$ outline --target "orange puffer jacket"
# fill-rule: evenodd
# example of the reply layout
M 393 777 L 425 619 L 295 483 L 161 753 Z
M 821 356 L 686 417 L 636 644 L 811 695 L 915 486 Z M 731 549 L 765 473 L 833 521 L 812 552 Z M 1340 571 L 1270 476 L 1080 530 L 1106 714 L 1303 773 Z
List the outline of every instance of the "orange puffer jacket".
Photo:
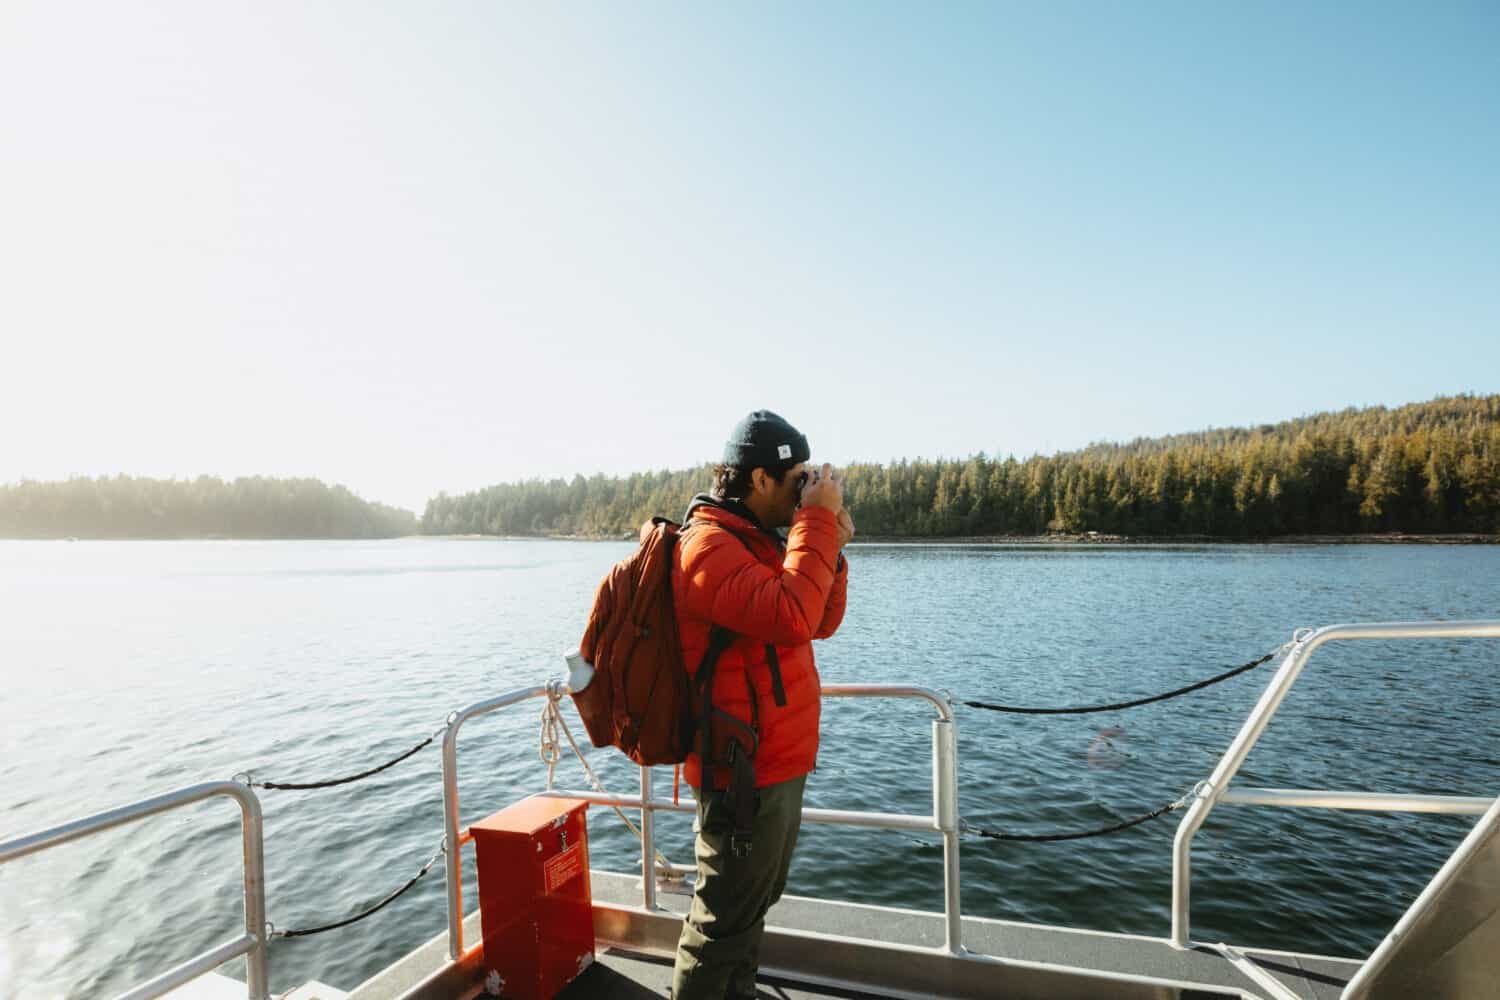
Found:
M 759 748 L 753 763 L 758 788 L 792 779 L 812 771 L 818 751 L 821 688 L 810 640 L 831 636 L 842 622 L 846 600 L 847 562 L 839 555 L 837 515 L 821 506 L 797 511 L 785 545 L 741 515 L 701 496 L 689 510 L 690 524 L 675 550 L 672 584 L 680 640 L 687 670 L 694 674 L 706 651 L 712 624 L 727 628 L 738 637 L 719 659 L 714 679 L 714 706 L 747 723 L 759 720 Z M 776 705 L 766 645 L 774 646 L 785 694 L 785 705 Z M 687 760 L 686 775 L 696 788 L 702 779 L 699 756 L 695 750 Z M 729 771 L 722 768 L 715 773 L 715 787 L 726 787 Z M 749 689 L 753 687 L 759 711 L 752 711 Z

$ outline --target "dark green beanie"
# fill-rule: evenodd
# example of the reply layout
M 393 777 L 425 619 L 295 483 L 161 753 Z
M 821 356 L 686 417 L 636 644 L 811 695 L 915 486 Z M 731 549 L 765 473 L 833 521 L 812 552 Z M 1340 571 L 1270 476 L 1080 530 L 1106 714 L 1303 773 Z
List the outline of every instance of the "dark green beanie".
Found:
M 731 433 L 724 449 L 723 464 L 745 469 L 778 467 L 807 461 L 811 455 L 806 437 L 781 417 L 770 410 L 758 410 L 751 413 L 738 423 Z

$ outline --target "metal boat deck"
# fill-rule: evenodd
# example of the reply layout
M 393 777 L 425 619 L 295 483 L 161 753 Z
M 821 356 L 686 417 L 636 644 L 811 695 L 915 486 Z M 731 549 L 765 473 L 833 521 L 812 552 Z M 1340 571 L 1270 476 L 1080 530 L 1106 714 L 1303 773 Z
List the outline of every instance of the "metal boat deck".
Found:
M 964 939 L 975 955 L 959 959 L 941 953 L 945 929 L 943 914 L 787 896 L 771 910 L 763 952 L 761 996 L 779 998 L 916 997 L 1111 998 L 1175 998 L 1201 1000 L 1216 997 L 1275 997 L 1213 947 L 1176 948 L 1166 939 L 964 917 Z M 662 910 L 649 913 L 639 906 L 640 877 L 593 871 L 598 960 L 558 1000 L 638 1000 L 666 995 L 680 922 L 689 897 L 664 891 L 658 897 Z M 482 996 L 477 961 L 448 963 L 445 935 L 441 935 L 354 990 L 348 1000 L 449 1000 Z M 1358 960 L 1253 949 L 1244 953 L 1293 996 L 1314 1000 L 1336 1000 L 1361 964 Z M 464 921 L 477 938 L 477 914 Z

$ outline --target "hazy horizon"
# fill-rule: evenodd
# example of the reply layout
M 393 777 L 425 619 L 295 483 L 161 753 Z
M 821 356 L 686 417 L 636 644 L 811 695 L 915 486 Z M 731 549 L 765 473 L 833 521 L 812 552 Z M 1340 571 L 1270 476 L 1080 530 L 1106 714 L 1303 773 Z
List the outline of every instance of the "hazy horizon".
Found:
M 0 302 L 0 482 L 121 474 L 157 478 L 311 477 L 419 514 L 428 499 L 502 482 L 691 467 L 717 458 L 726 432 L 747 410 L 770 407 L 803 429 L 818 460 L 884 462 L 894 457 L 1052 454 L 1089 445 L 1495 390 L 1500 358 L 1500 70 L 1500 8 L 1490 4 L 1252 7 L 1050 5 L 657 7 L 658 18 L 610 5 L 480 8 L 339 2 L 300 8 L 185 3 L 75 10 L 23 0 L 0 9 L 0 265 L 9 282 Z

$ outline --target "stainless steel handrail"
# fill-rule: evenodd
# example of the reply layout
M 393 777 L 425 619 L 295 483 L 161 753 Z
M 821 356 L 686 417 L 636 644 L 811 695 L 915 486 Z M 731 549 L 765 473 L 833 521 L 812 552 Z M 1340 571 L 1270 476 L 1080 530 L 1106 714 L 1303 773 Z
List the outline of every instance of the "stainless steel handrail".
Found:
M 940 716 L 932 721 L 933 749 L 933 810 L 930 816 L 803 808 L 803 821 L 921 832 L 941 831 L 944 839 L 945 948 L 952 953 L 962 952 L 956 733 L 951 705 L 945 697 L 930 689 L 906 685 L 824 685 L 823 697 L 889 697 L 922 699 L 932 703 Z M 444 860 L 447 881 L 449 958 L 456 961 L 464 954 L 460 849 L 470 838 L 461 832 L 458 809 L 456 740 L 459 728 L 468 720 L 528 699 L 567 692 L 561 681 L 547 686 L 517 689 L 493 699 L 479 702 L 451 715 L 443 742 L 445 845 L 452 845 Z M 658 811 L 693 812 L 694 806 L 655 798 L 650 768 L 642 767 L 640 796 L 612 795 L 593 792 L 553 791 L 538 794 L 642 810 L 643 907 L 656 910 L 654 813 Z
M 1220 803 L 1240 805 L 1265 805 L 1286 808 L 1309 808 L 1357 811 L 1395 811 L 1455 815 L 1480 815 L 1486 812 L 1495 800 L 1490 798 L 1467 796 L 1419 794 L 1401 794 L 1250 787 L 1230 789 L 1219 797 Z
M 191 786 L 66 823 L 53 828 L 0 843 L 0 865 L 119 826 L 214 797 L 231 797 L 240 805 L 244 864 L 245 934 L 204 952 L 122 995 L 118 1000 L 148 1000 L 158 997 L 241 955 L 247 956 L 247 991 L 249 1000 L 268 1000 L 268 963 L 266 934 L 264 865 L 262 812 L 258 798 L 248 786 L 232 781 L 214 781 Z
M 457 736 L 462 725 L 471 719 L 531 698 L 548 696 L 547 687 L 537 686 L 513 690 L 495 698 L 475 703 L 462 710 L 450 714 L 443 738 L 442 752 L 443 793 L 445 834 L 444 843 L 445 853 L 444 866 L 447 889 L 449 958 L 456 961 L 463 955 L 463 926 L 461 870 L 461 847 L 469 839 L 460 835 L 457 777 Z
M 1266 805 L 1347 809 L 1377 809 L 1463 813 L 1474 812 L 1477 801 L 1473 797 L 1400 795 L 1276 789 L 1249 789 L 1230 791 L 1229 785 L 1311 656 L 1321 646 L 1330 641 L 1438 638 L 1500 638 L 1500 621 L 1461 621 L 1457 622 L 1408 622 L 1331 625 L 1295 637 L 1289 652 L 1209 778 L 1203 783 L 1176 831 L 1173 848 L 1172 945 L 1181 948 L 1190 947 L 1191 842 L 1209 814 L 1219 802 Z

